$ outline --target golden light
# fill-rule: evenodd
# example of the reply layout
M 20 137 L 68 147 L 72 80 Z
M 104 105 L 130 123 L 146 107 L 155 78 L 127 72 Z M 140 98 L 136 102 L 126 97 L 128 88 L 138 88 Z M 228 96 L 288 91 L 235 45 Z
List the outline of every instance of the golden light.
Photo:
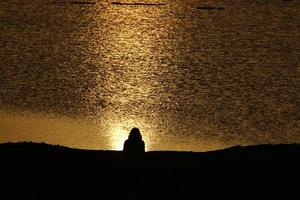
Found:
M 129 130 L 125 126 L 120 123 L 116 123 L 111 129 L 110 132 L 110 149 L 115 150 L 122 150 L 123 148 L 124 141 L 128 138 Z
M 87 120 L 81 119 L 77 119 L 64 116 L 60 116 L 51 114 L 27 112 L 14 112 L 0 109 L 0 143 L 9 142 L 22 142 L 20 141 L 44 142 L 50 144 L 57 144 L 61 145 L 75 148 L 90 149 L 96 149 L 103 148 L 104 145 L 106 145 L 104 138 L 99 136 L 97 133 L 98 132 L 97 126 Z

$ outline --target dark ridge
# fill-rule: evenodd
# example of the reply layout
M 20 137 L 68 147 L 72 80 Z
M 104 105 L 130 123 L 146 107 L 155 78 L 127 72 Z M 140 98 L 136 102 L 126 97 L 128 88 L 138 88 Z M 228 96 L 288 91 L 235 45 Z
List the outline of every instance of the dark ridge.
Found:
M 200 6 L 196 7 L 197 9 L 208 10 L 213 10 L 218 9 L 219 10 L 223 10 L 226 8 L 224 7 L 219 7 L 205 6 Z
M 150 151 L 145 154 L 159 155 L 157 154 L 170 155 L 210 155 L 238 154 L 241 153 L 275 153 L 280 151 L 285 152 L 283 151 L 291 150 L 295 152 L 300 150 L 300 144 L 260 144 L 262 145 L 242 146 L 235 146 L 223 149 L 211 151 L 203 152 L 181 151 Z M 64 146 L 48 144 L 43 142 L 42 143 L 28 142 L 21 142 L 15 143 L 9 142 L 0 144 L 0 152 L 3 150 L 7 150 L 22 151 L 22 153 L 30 152 L 31 153 L 40 153 L 44 151 L 61 152 L 59 153 L 67 152 L 80 153 L 78 152 L 91 153 L 118 153 L 121 151 L 105 150 L 92 150 L 72 148 Z M 31 152 L 31 150 L 35 150 Z
M 300 191 L 297 183 L 300 179 L 300 144 L 287 144 L 269 145 L 271 144 L 244 147 L 238 146 L 210 152 L 195 152 L 157 151 L 147 152 L 141 157 L 136 158 L 128 157 L 119 151 L 84 150 L 40 143 L 23 142 L 25 143 L 10 143 L 0 144 L 0 162 L 1 178 L 0 187 L 0 199 L 70 199 L 74 200 L 81 199 L 176 199 L 184 199 L 188 200 L 197 199 L 228 199 L 300 199 Z
M 161 6 L 166 4 L 163 3 L 142 3 L 136 2 L 132 3 L 122 2 L 113 2 L 110 4 L 114 5 L 118 5 L 133 6 Z

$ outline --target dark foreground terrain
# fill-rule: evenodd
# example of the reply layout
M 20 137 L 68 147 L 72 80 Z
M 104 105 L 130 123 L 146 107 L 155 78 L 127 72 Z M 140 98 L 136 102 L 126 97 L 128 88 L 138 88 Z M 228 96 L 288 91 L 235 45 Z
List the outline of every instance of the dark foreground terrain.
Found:
M 0 144 L 1 172 L 0 199 L 128 199 L 300 199 L 300 188 L 299 184 L 300 178 L 300 145 L 295 144 L 287 145 L 264 145 L 248 147 L 235 147 L 223 150 L 203 153 L 181 152 L 147 152 L 142 158 L 136 159 L 125 157 L 122 152 L 112 151 L 98 151 L 80 150 L 44 144 L 28 143 L 8 144 Z

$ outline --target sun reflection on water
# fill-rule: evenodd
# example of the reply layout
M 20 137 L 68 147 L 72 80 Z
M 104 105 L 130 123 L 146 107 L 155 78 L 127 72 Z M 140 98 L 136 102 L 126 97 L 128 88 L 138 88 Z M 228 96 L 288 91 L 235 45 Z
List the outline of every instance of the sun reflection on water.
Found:
M 297 115 L 297 96 L 295 85 L 297 79 L 298 61 L 299 43 L 297 39 L 299 10 L 296 6 L 287 6 L 283 9 L 277 1 L 257 4 L 247 0 L 235 4 L 223 2 L 226 11 L 218 12 L 195 9 L 200 3 L 196 1 L 166 1 L 166 6 L 119 6 L 97 2 L 95 6 L 46 5 L 37 6 L 29 0 L 21 4 L 9 4 L 7 0 L 7 13 L 1 21 L 4 32 L 0 34 L 6 45 L 1 52 L 0 67 L 0 81 L 0 142 L 27 141 L 44 142 L 78 148 L 112 150 L 121 150 L 130 131 L 134 126 L 140 129 L 148 151 L 157 150 L 184 150 L 203 151 L 219 149 L 234 145 L 244 145 L 266 143 L 292 143 L 300 141 L 299 126 Z M 34 19 L 37 23 L 32 23 L 23 30 L 19 26 Z M 230 10 L 240 11 L 232 14 Z
M 112 126 L 110 133 L 110 145 L 112 150 L 122 150 L 123 148 L 123 144 L 126 139 L 127 139 L 129 130 L 124 126 L 121 124 L 119 123 Z

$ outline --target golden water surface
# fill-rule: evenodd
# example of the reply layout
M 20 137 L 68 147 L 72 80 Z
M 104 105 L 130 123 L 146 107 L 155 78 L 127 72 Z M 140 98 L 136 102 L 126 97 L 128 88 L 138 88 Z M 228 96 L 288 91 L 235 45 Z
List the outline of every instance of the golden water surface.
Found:
M 234 145 L 243 145 L 267 143 L 283 143 L 300 142 L 299 115 L 300 1 L 222 0 L 224 1 L 202 0 L 150 1 L 166 5 L 142 6 L 114 5 L 108 0 L 94 0 L 95 4 L 76 4 L 69 0 L 2 0 L 0 6 L 0 142 L 35 141 L 88 149 L 107 149 L 120 150 L 131 128 L 136 127 L 140 128 L 148 150 L 172 150 L 203 151 L 228 147 Z M 226 9 L 196 9 L 200 6 L 224 7 Z

